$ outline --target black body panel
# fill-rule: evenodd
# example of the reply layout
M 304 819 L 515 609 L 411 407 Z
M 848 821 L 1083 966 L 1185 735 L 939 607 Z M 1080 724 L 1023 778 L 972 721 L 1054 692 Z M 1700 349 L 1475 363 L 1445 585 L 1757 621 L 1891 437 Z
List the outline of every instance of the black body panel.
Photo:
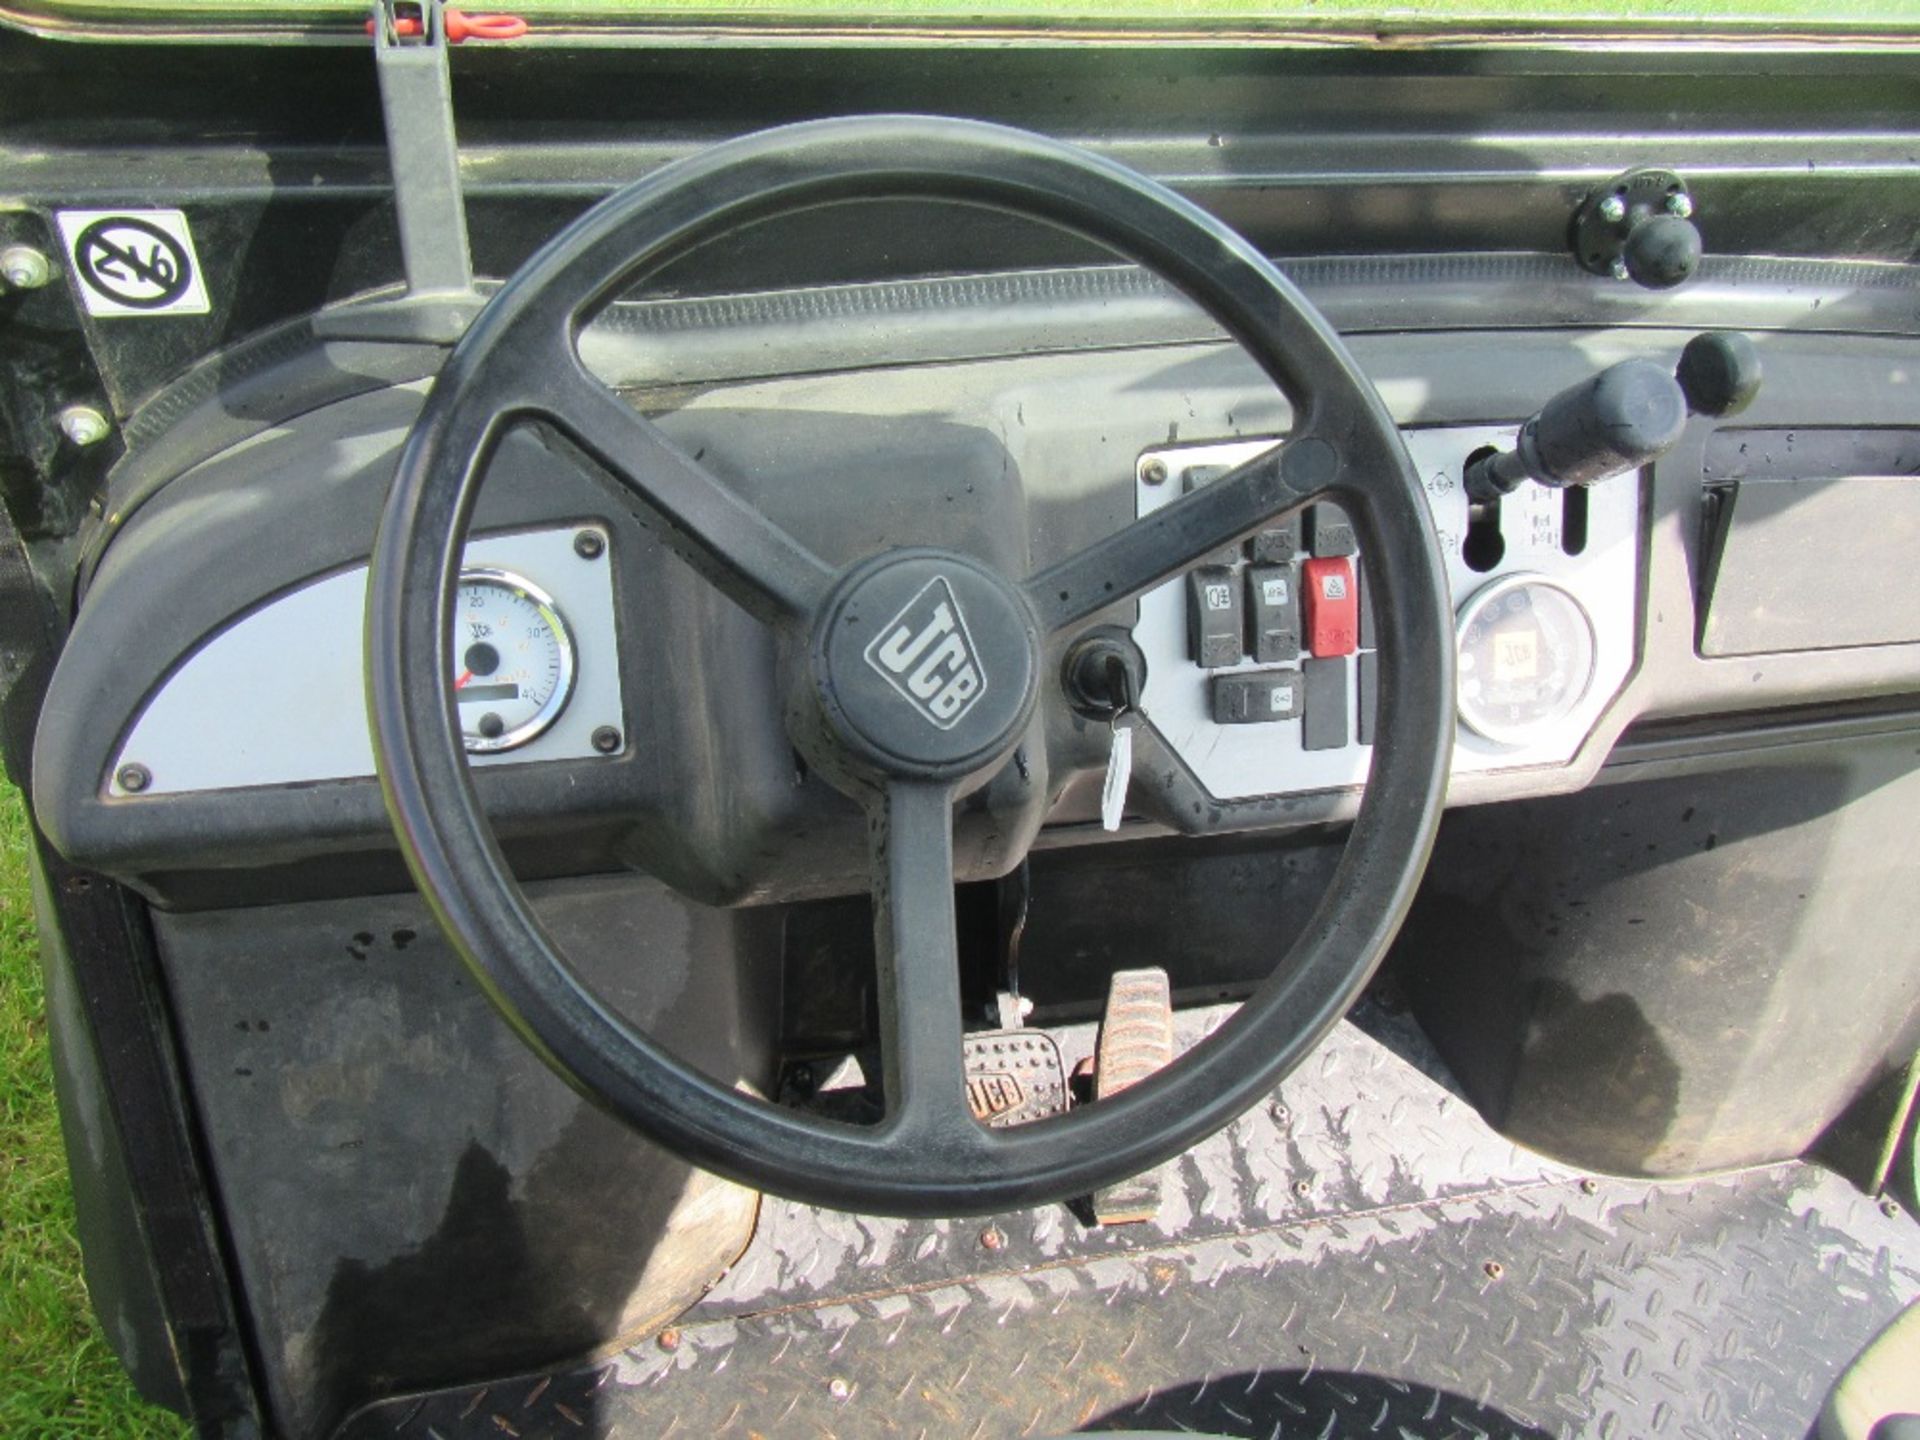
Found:
M 1576 794 L 1450 815 L 1421 895 L 1395 950 L 1395 973 L 1472 1101 L 1507 1135 L 1571 1163 L 1634 1176 L 1697 1174 L 1809 1151 L 1847 1106 L 1887 1074 L 1903 1071 L 1920 1043 L 1920 980 L 1909 963 L 1920 903 L 1909 873 L 1913 817 L 1920 800 L 1920 730 L 1843 743 L 1786 745 L 1692 774 L 1622 763 L 1604 784 Z
M 245 1288 L 268 1406 L 286 1434 L 323 1435 L 357 1404 L 401 1390 L 524 1369 L 662 1325 L 702 1291 L 750 1237 L 756 1198 L 641 1141 L 556 1080 L 499 1019 L 463 971 L 419 900 L 399 896 L 159 919 L 158 936 L 240 1283 Z M 534 899 L 589 979 L 617 1006 L 709 1074 L 765 1091 L 770 1085 L 779 918 L 775 911 L 704 911 L 650 881 L 621 877 L 538 888 Z

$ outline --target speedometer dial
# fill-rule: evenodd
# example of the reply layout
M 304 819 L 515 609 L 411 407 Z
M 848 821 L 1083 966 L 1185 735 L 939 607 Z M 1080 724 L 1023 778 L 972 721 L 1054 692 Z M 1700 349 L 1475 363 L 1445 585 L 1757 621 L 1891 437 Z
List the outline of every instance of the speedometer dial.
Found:
M 463 742 L 469 753 L 492 753 L 518 748 L 542 734 L 559 718 L 571 693 L 575 670 L 574 645 L 565 623 L 550 596 L 526 579 L 501 569 L 468 569 L 462 573 L 454 614 L 452 643 L 455 696 Z
M 1478 590 L 1462 609 L 1458 621 L 1458 707 L 1462 720 L 1481 736 L 1500 744 L 1518 746 L 1534 741 L 1567 717 L 1588 693 L 1596 670 L 1596 648 L 1592 623 L 1578 601 L 1562 587 L 1535 576 L 1513 574 Z

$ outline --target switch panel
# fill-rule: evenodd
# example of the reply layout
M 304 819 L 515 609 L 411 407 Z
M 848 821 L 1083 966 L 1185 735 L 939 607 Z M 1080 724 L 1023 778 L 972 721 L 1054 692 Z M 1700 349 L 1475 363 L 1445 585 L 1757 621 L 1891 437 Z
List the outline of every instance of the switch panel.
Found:
M 1135 636 L 1149 662 L 1142 709 L 1210 794 L 1222 800 L 1353 788 L 1365 782 L 1378 720 L 1381 661 L 1371 580 L 1350 519 L 1334 505 L 1321 502 L 1207 559 L 1206 565 L 1143 596 Z M 1640 483 L 1633 474 L 1608 481 L 1588 491 L 1585 534 L 1563 534 L 1566 511 L 1562 496 L 1528 483 L 1501 500 L 1499 557 L 1490 564 L 1481 550 L 1467 563 L 1468 505 L 1461 479 L 1466 457 L 1484 446 L 1511 447 L 1514 427 L 1476 426 L 1408 431 L 1403 438 L 1423 480 L 1456 617 L 1493 582 L 1533 575 L 1568 593 L 1592 620 L 1594 675 L 1579 703 L 1519 738 L 1496 742 L 1464 725 L 1456 727 L 1455 773 L 1567 764 L 1622 685 L 1631 667 L 1637 630 Z M 1136 477 L 1136 512 L 1148 514 L 1271 447 L 1271 439 L 1254 439 L 1150 451 L 1180 483 L 1150 486 Z M 1290 579 L 1286 601 L 1269 582 Z M 1298 710 L 1290 712 L 1289 683 L 1298 691 Z

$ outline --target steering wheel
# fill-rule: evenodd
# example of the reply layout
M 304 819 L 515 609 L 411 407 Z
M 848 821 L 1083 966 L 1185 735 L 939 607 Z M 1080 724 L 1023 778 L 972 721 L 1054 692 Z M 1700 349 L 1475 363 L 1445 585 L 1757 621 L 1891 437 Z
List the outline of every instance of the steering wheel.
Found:
M 1082 1196 L 1173 1157 L 1262 1099 L 1347 1011 L 1398 929 L 1428 856 L 1440 816 L 1452 740 L 1452 643 L 1442 562 L 1419 479 L 1383 403 L 1330 327 L 1296 288 L 1238 234 L 1162 186 L 1085 150 L 1013 129 L 946 118 L 872 117 L 797 124 L 724 143 L 625 187 L 558 234 L 494 296 L 446 361 L 405 443 L 372 560 L 367 618 L 370 709 L 379 773 L 399 844 L 422 894 L 492 1002 L 549 1066 L 620 1120 L 695 1163 L 757 1188 L 829 1207 L 901 1215 L 979 1214 Z M 457 736 L 449 646 L 460 557 L 483 471 L 505 428 L 532 419 L 558 427 L 630 489 L 702 575 L 773 629 L 786 663 L 786 728 L 803 755 L 868 814 L 886 1115 L 864 1127 L 777 1107 L 705 1076 L 632 1027 L 576 978 L 516 882 L 484 819 Z M 726 230 L 787 211 L 881 196 L 956 201 L 1039 219 L 1108 246 L 1162 274 L 1222 325 L 1292 400 L 1296 422 L 1284 441 L 1229 474 L 1019 582 L 958 553 L 917 547 L 874 555 L 838 573 L 677 448 L 582 366 L 576 341 L 591 317 L 637 279 Z M 953 802 L 1007 761 L 1048 684 L 1041 648 L 1275 519 L 1322 498 L 1346 509 L 1364 544 L 1383 654 L 1371 775 L 1342 861 L 1315 915 L 1258 991 L 1209 1039 L 1124 1093 L 1051 1119 L 995 1131 L 974 1120 L 965 1097 L 952 857 Z

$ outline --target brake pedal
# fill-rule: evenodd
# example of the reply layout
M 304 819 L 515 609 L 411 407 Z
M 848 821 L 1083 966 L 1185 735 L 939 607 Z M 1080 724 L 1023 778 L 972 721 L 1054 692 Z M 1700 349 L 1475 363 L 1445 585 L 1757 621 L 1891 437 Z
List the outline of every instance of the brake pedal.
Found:
M 1158 967 L 1117 972 L 1112 976 L 1095 1057 L 1094 1090 L 1096 1101 L 1117 1094 L 1165 1067 L 1173 1058 L 1171 988 L 1167 971 Z M 1142 1222 L 1157 1217 L 1162 1203 L 1164 1166 L 1094 1193 L 1091 1204 L 1095 1220 L 1103 1226 Z
M 1055 1039 L 1045 1031 L 1022 1028 L 968 1035 L 963 1042 L 967 1097 L 974 1117 L 991 1128 L 1012 1126 L 1064 1113 L 1069 1099 L 1063 1059 Z

